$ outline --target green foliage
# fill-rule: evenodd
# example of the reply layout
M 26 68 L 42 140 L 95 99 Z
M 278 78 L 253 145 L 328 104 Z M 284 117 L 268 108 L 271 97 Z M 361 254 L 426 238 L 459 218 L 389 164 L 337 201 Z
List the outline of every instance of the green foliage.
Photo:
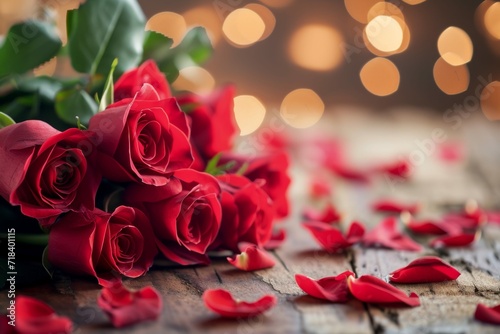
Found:
M 112 64 L 107 78 L 102 96 L 99 103 L 99 107 L 98 112 L 105 110 L 107 106 L 114 103 L 114 91 L 113 76 L 115 69 L 118 64 L 118 59 L 115 59 Z
M 15 121 L 8 115 L 2 112 L 0 112 L 0 129 L 10 125 L 15 124 Z
M 58 116 L 65 122 L 69 124 L 76 124 L 78 116 L 81 123 L 88 124 L 90 119 L 98 110 L 98 105 L 88 93 L 82 89 L 78 88 L 73 88 L 69 89 L 63 90 L 57 94 L 55 102 L 55 109 Z

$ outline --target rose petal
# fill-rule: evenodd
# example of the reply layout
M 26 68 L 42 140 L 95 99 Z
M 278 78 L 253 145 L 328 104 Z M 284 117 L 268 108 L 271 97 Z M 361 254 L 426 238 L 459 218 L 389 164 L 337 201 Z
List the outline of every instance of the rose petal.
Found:
M 277 231 L 272 233 L 271 236 L 270 240 L 263 247 L 267 250 L 273 250 L 279 248 L 283 243 L 286 240 L 287 236 L 285 229 L 281 229 Z
M 356 169 L 352 167 L 345 164 L 335 163 L 337 164 L 330 164 L 327 168 L 331 171 L 337 176 L 346 180 L 354 182 L 363 183 L 370 183 L 370 177 L 368 173 L 364 171 Z
M 114 327 L 119 328 L 150 320 L 155 320 L 160 316 L 162 309 L 162 301 L 158 291 L 151 287 L 146 287 L 138 291 L 130 291 L 124 286 L 121 281 L 115 281 L 111 287 L 103 288 L 97 300 L 98 305 L 109 317 Z
M 402 214 L 402 220 L 405 224 L 408 229 L 414 233 L 419 234 L 441 235 L 446 234 L 458 234 L 461 232 L 461 228 L 455 225 L 445 221 L 422 220 L 422 221 L 415 220 L 411 217 L 406 217 Z
M 31 297 L 23 296 L 19 296 L 15 299 L 16 305 L 16 331 L 20 333 L 40 334 L 53 333 L 71 333 L 72 329 L 72 323 L 70 318 L 58 316 L 51 307 L 41 301 Z
M 392 200 L 380 200 L 372 203 L 372 210 L 376 212 L 381 212 L 398 213 L 408 212 L 412 214 L 416 214 L 419 210 L 419 204 L 415 203 L 416 204 L 406 204 L 402 203 Z
M 500 325 L 500 305 L 499 305 L 492 307 L 487 307 L 486 305 L 482 304 L 478 304 L 475 311 L 474 316 L 475 319 L 479 321 L 496 325 Z
M 326 197 L 330 196 L 332 194 L 332 190 L 331 186 L 327 181 L 326 183 L 324 178 L 314 178 L 311 182 L 309 186 L 309 191 L 311 196 L 315 198 L 319 198 Z
M 223 317 L 232 318 L 243 318 L 255 316 L 263 313 L 276 305 L 277 301 L 276 295 L 268 294 L 253 302 L 235 300 L 228 291 L 221 289 L 213 289 L 205 291 L 202 297 L 207 308 Z
M 379 304 L 404 305 L 414 307 L 420 305 L 419 296 L 413 292 L 408 296 L 402 291 L 380 279 L 376 277 L 368 275 L 364 275 L 356 279 L 351 275 L 347 279 L 349 290 L 355 298 L 363 302 Z
M 339 223 L 342 218 L 342 215 L 336 209 L 332 204 L 328 204 L 321 212 L 312 208 L 308 208 L 303 211 L 303 216 L 306 220 L 322 222 L 326 223 L 335 224 Z
M 363 239 L 363 244 L 366 246 L 380 246 L 397 250 L 420 251 L 423 247 L 407 236 L 402 234 L 397 228 L 397 221 L 395 217 L 389 217 L 385 219 L 372 230 L 365 235 Z
M 489 223 L 500 224 L 500 212 L 486 212 L 487 222 Z
M 400 178 L 409 178 L 412 171 L 412 167 L 409 161 L 402 159 L 404 160 L 399 160 L 382 165 L 379 166 L 374 169 L 375 172 L 382 173 Z
M 275 261 L 268 253 L 263 250 L 259 249 L 256 245 L 245 245 L 242 253 L 233 257 L 227 257 L 228 262 L 239 269 L 246 271 L 252 271 L 270 268 L 275 265 Z
M 449 264 L 437 257 L 431 256 L 427 256 L 415 260 L 411 262 L 405 267 L 396 270 L 389 274 L 389 278 L 391 282 L 400 283 L 428 283 L 455 280 L 460 276 L 460 272 Z
M 466 233 L 455 235 L 448 235 L 441 237 L 435 239 L 430 242 L 430 246 L 435 248 L 444 247 L 463 247 L 468 246 L 474 243 L 475 241 L 480 239 L 481 234 L 479 230 L 475 233 Z
M 356 222 L 352 223 L 347 234 L 348 238 L 345 237 L 340 230 L 325 223 L 312 221 L 303 223 L 303 225 L 312 235 L 319 244 L 328 252 L 337 252 L 351 246 L 356 242 L 360 240 L 364 233 L 364 227 L 360 224 Z
M 327 277 L 317 280 L 311 278 L 300 274 L 295 274 L 295 280 L 298 286 L 306 293 L 316 298 L 327 300 L 334 302 L 346 302 L 348 299 L 348 294 L 347 277 L 354 276 L 354 272 L 346 271 L 336 276 Z

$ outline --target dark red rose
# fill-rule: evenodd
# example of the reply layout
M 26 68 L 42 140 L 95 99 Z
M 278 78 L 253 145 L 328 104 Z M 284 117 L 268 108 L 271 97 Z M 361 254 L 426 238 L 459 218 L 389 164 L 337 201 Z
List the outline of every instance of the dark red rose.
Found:
M 147 217 L 140 210 L 130 207 L 120 206 L 111 214 L 96 210 L 92 212 L 82 213 L 69 213 L 63 216 L 53 225 L 49 235 L 48 254 L 50 263 L 59 268 L 70 273 L 82 275 L 90 275 L 96 277 L 101 285 L 109 285 L 114 278 L 114 274 L 118 273 L 128 277 L 138 277 L 146 273 L 151 266 L 154 258 L 157 253 L 157 248 L 154 242 L 154 235 Z
M 231 85 L 218 90 L 207 96 L 188 95 L 179 97 L 178 101 L 180 105 L 186 112 L 191 121 L 191 140 L 194 147 L 199 154 L 201 161 L 197 161 L 197 165 L 204 169 L 205 162 L 217 154 L 221 152 L 230 150 L 233 146 L 233 142 L 237 129 L 233 110 L 235 90 Z
M 96 132 L 102 139 L 98 148 L 104 153 L 100 159 L 104 175 L 108 179 L 118 182 L 139 181 L 146 184 L 160 186 L 166 184 L 171 173 L 177 169 L 190 167 L 193 161 L 189 139 L 190 133 L 186 116 L 180 109 L 175 99 L 171 98 L 160 100 L 158 94 L 151 85 L 145 84 L 134 99 L 125 99 L 108 107 L 105 111 L 97 114 L 91 118 L 89 129 Z
M 263 247 L 271 237 L 273 224 L 274 214 L 272 202 L 266 192 L 262 190 L 261 185 L 257 182 L 252 182 L 245 177 L 234 174 L 221 175 L 217 177 L 222 190 L 220 200 L 222 208 L 222 217 L 221 228 L 216 242 L 214 243 L 213 248 L 223 248 L 238 251 L 238 243 L 243 242 L 248 242 Z
M 216 179 L 211 175 L 190 169 L 184 169 L 176 171 L 165 186 L 155 187 L 137 184 L 130 185 L 125 191 L 124 198 L 126 203 L 140 208 L 148 215 L 154 230 L 158 247 L 165 257 L 182 265 L 199 264 L 208 264 L 209 260 L 206 251 L 215 239 L 220 229 L 222 212 L 219 200 L 220 188 Z
M 114 97 L 116 102 L 126 98 L 133 98 L 141 89 L 143 85 L 147 83 L 154 87 L 161 99 L 163 99 L 171 97 L 170 89 L 167 81 L 163 73 L 158 68 L 156 64 L 153 60 L 147 60 L 139 67 L 126 72 L 118 79 L 114 86 Z
M 281 218 L 287 216 L 289 212 L 289 205 L 287 197 L 288 188 L 291 181 L 287 171 L 289 164 L 289 160 L 288 155 L 284 152 L 275 152 L 264 154 L 249 158 L 242 156 L 228 153 L 222 155 L 219 165 L 223 165 L 233 160 L 235 166 L 228 171 L 233 173 L 241 169 L 243 170 L 243 175 L 253 181 L 260 179 L 265 181 L 262 188 L 269 196 L 273 201 L 273 206 L 277 217 Z
M 71 211 L 94 210 L 95 195 L 101 179 L 100 173 L 95 166 L 94 159 L 95 148 L 93 144 L 96 139 L 92 132 L 70 129 L 61 133 L 42 121 L 30 120 L 0 129 L 0 195 L 14 205 L 20 205 L 22 213 L 27 216 L 38 219 L 44 227 L 50 226 L 61 213 Z

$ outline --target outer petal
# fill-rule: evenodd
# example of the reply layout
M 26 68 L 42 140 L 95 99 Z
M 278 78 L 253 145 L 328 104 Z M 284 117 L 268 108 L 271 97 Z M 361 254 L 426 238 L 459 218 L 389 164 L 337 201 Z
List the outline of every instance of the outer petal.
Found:
M 50 306 L 34 298 L 25 296 L 18 296 L 16 299 L 16 331 L 20 333 L 40 334 L 53 333 L 71 333 L 72 328 L 72 324 L 71 320 L 65 317 L 58 316 Z
M 478 304 L 475 311 L 474 316 L 475 319 L 483 322 L 492 324 L 496 325 L 500 325 L 500 305 L 495 306 L 490 308 L 485 305 L 481 304 Z
M 223 317 L 232 318 L 243 318 L 255 316 L 263 313 L 276 305 L 278 299 L 273 295 L 266 295 L 254 302 L 236 301 L 228 291 L 221 289 L 214 289 L 212 290 L 206 290 L 202 297 L 205 303 L 206 307 Z
M 295 279 L 298 286 L 306 293 L 316 298 L 327 300 L 334 302 L 347 302 L 349 291 L 347 283 L 347 278 L 350 276 L 354 276 L 354 272 L 346 271 L 336 276 L 327 277 L 317 280 L 311 278 L 300 274 L 295 274 Z
M 460 272 L 454 268 L 454 267 L 437 257 L 431 256 L 427 256 L 414 260 L 405 267 L 394 271 L 389 276 L 390 282 L 401 283 L 426 283 L 446 281 L 451 280 L 455 280 L 460 276 Z
M 321 222 L 335 224 L 339 223 L 342 218 L 342 214 L 336 210 L 336 209 L 332 204 L 328 204 L 321 212 L 311 208 L 305 209 L 303 213 L 303 217 L 308 220 Z
M 275 261 L 268 253 L 263 250 L 259 249 L 256 245 L 249 245 L 247 244 L 242 247 L 244 249 L 241 254 L 237 255 L 234 257 L 228 257 L 227 260 L 234 266 L 242 270 L 247 271 L 252 271 L 270 268 L 275 265 Z
M 357 299 L 364 302 L 371 303 L 381 304 L 404 305 L 414 307 L 420 305 L 419 296 L 412 292 L 409 297 L 402 291 L 376 277 L 368 275 L 364 275 L 356 279 L 351 276 L 347 279 L 349 289 L 352 295 Z

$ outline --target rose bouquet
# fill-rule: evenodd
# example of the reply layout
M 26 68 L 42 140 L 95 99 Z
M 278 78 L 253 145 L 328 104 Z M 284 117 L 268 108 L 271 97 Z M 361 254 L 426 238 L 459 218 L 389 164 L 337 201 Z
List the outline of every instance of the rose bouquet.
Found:
M 290 180 L 287 174 L 288 160 L 285 153 L 278 152 L 247 156 L 232 152 L 237 129 L 233 117 L 234 86 L 225 86 L 205 96 L 171 91 L 170 86 L 177 76 L 180 67 L 204 62 L 212 52 L 204 29 L 196 28 L 187 33 L 182 43 L 174 49 L 170 39 L 158 33 L 144 30 L 144 16 L 134 0 L 88 1 L 77 9 L 68 12 L 67 23 L 68 42 L 64 47 L 50 22 L 33 20 L 17 24 L 10 29 L 0 49 L 0 185 L 2 230 L 13 229 L 20 244 L 47 244 L 43 256 L 44 266 L 50 271 L 57 269 L 69 274 L 94 277 L 102 286 L 111 287 L 122 276 L 134 278 L 145 274 L 159 257 L 180 265 L 209 264 L 211 251 L 238 251 L 242 242 L 264 248 L 271 238 L 275 221 L 288 215 L 287 190 Z M 74 70 L 82 74 L 75 78 L 37 77 L 29 75 L 29 71 L 56 56 L 69 58 Z

